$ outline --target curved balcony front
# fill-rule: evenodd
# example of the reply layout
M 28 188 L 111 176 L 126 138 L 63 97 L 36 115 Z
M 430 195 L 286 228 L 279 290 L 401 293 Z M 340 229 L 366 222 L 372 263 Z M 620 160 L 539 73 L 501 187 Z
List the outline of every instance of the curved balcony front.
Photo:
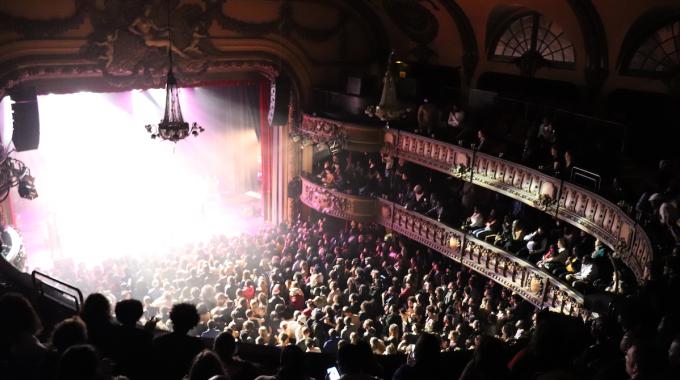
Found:
M 570 315 L 585 317 L 587 312 L 583 307 L 583 296 L 548 273 L 537 268 L 527 261 L 517 258 L 512 254 L 418 213 L 404 209 L 402 206 L 386 200 L 353 196 L 325 188 L 306 179 L 302 179 L 303 189 L 300 199 L 307 206 L 324 214 L 348 220 L 371 221 L 379 223 L 387 228 L 407 237 L 443 254 L 448 257 L 511 290 L 539 308 L 544 308 Z
M 368 126 L 347 122 L 342 122 L 330 119 L 304 114 L 298 131 L 315 142 L 321 142 L 326 143 L 337 138 L 343 144 L 342 148 L 347 150 L 359 152 L 378 152 L 383 146 L 383 136 L 384 132 L 383 128 L 374 126 Z
M 385 133 L 385 144 L 394 156 L 434 170 L 442 172 L 492 190 L 554 215 L 561 220 L 565 221 L 599 239 L 618 254 L 635 275 L 639 283 L 642 281 L 645 266 L 651 261 L 653 250 L 651 243 L 644 229 L 615 204 L 592 192 L 575 185 L 524 166 L 504 159 L 410 133 L 388 129 Z

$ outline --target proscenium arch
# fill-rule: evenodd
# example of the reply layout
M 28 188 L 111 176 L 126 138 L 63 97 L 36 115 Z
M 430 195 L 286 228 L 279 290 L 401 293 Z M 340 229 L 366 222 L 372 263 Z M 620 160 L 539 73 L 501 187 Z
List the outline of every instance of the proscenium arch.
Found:
M 144 73 L 122 76 L 114 76 L 106 73 L 100 63 L 82 59 L 78 54 L 79 46 L 50 49 L 49 41 L 39 49 L 51 50 L 54 54 L 38 55 L 35 44 L 28 46 L 20 43 L 13 51 L 13 58 L 0 63 L 0 98 L 4 97 L 8 90 L 26 83 L 36 87 L 38 93 L 56 92 L 65 93 L 86 90 L 100 92 L 150 88 L 162 86 L 165 78 L 165 71 L 152 74 Z M 296 104 L 301 105 L 307 98 L 307 93 L 312 87 L 312 79 L 309 63 L 293 50 L 269 40 L 259 39 L 215 40 L 215 45 L 221 48 L 224 54 L 218 57 L 208 56 L 204 58 L 205 68 L 197 72 L 183 72 L 179 67 L 176 74 L 181 86 L 189 86 L 232 78 L 236 75 L 251 74 L 259 74 L 273 82 L 280 73 L 288 75 L 292 82 Z

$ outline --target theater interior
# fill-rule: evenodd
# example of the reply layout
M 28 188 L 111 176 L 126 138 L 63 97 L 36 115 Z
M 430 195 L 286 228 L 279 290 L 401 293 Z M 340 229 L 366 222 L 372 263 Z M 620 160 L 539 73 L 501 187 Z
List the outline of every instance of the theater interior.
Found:
M 540 379 L 635 380 L 680 378 L 680 111 L 680 0 L 669 0 L 3 0 L 0 9 L 0 380 L 439 379 Z

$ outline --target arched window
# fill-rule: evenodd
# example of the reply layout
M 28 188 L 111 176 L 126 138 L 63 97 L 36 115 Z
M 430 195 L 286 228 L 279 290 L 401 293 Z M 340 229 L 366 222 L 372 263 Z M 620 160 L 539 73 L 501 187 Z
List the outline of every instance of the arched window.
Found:
M 559 25 L 547 19 L 542 15 L 536 12 L 515 18 L 500 35 L 492 52 L 491 59 L 499 61 L 516 62 L 528 56 L 532 56 L 536 59 L 542 60 L 544 65 L 563 68 L 573 68 L 575 61 L 574 46 Z
M 631 58 L 627 67 L 628 71 L 641 73 L 656 74 L 662 74 L 670 72 L 680 66 L 680 21 L 676 21 L 659 29 L 646 38 L 642 44 L 636 49 Z

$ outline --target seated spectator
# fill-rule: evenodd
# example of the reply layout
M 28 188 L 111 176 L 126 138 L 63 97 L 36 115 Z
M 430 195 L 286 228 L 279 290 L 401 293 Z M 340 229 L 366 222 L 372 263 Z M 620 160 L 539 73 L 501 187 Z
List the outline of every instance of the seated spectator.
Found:
M 496 213 L 495 209 L 492 209 L 489 214 L 489 217 L 486 219 L 484 228 L 473 229 L 472 234 L 478 238 L 483 240 L 487 237 L 496 233 L 500 229 L 499 223 L 496 217 Z
M 537 264 L 537 266 L 551 272 L 562 269 L 566 266 L 567 260 L 570 258 L 569 251 L 566 246 L 566 241 L 562 238 L 558 239 L 556 247 L 543 257 Z
M 520 250 L 525 243 L 524 238 L 526 234 L 525 230 L 522 224 L 519 219 L 515 219 L 512 223 L 511 231 L 511 235 L 509 239 L 505 240 L 502 246 L 504 250 L 511 252 L 516 252 Z
M 116 372 L 126 376 L 132 380 L 139 379 L 146 379 L 149 375 L 149 360 L 152 350 L 152 341 L 153 337 L 152 333 L 137 326 L 138 323 L 143 314 L 143 306 L 141 302 L 137 300 L 131 299 L 118 302 L 115 307 L 115 312 L 116 318 L 120 324 L 116 329 L 114 343 L 114 349 L 113 358 L 117 364 Z M 151 326 L 153 322 L 148 325 Z
M 422 186 L 417 184 L 413 189 L 413 191 L 408 194 L 407 198 L 407 202 L 405 207 L 410 210 L 417 212 L 426 212 L 429 208 L 429 204 L 427 196 Z
M 186 334 L 198 324 L 199 316 L 196 307 L 190 304 L 182 303 L 173 306 L 170 315 L 173 331 L 164 335 L 157 337 L 153 340 L 153 350 L 154 362 L 156 366 L 155 373 L 156 378 L 160 380 L 181 380 L 188 371 L 195 356 L 205 348 L 200 338 L 189 336 Z
M 467 218 L 464 225 L 463 224 L 463 229 L 467 231 L 473 231 L 485 227 L 485 221 L 484 216 L 478 206 L 474 206 L 472 214 Z
M 573 274 L 569 274 L 564 278 L 568 281 L 570 281 L 573 287 L 582 291 L 592 285 L 595 280 L 599 278 L 598 272 L 594 262 L 591 257 L 586 255 L 583 258 L 579 272 Z
M 214 341 L 213 349 L 218 356 L 226 373 L 231 380 L 253 380 L 257 375 L 257 369 L 250 363 L 243 360 L 236 355 L 237 349 L 235 338 L 233 336 L 231 330 L 220 334 Z
M 194 357 L 187 379 L 188 380 L 208 380 L 215 376 L 224 376 L 224 371 L 220 361 L 216 354 L 208 350 L 204 350 Z
M 527 259 L 532 262 L 537 262 L 538 260 L 546 251 L 548 242 L 547 237 L 543 230 L 543 228 L 539 226 L 535 231 L 526 235 L 523 239 L 526 243 L 526 246 L 517 252 L 517 256 Z

